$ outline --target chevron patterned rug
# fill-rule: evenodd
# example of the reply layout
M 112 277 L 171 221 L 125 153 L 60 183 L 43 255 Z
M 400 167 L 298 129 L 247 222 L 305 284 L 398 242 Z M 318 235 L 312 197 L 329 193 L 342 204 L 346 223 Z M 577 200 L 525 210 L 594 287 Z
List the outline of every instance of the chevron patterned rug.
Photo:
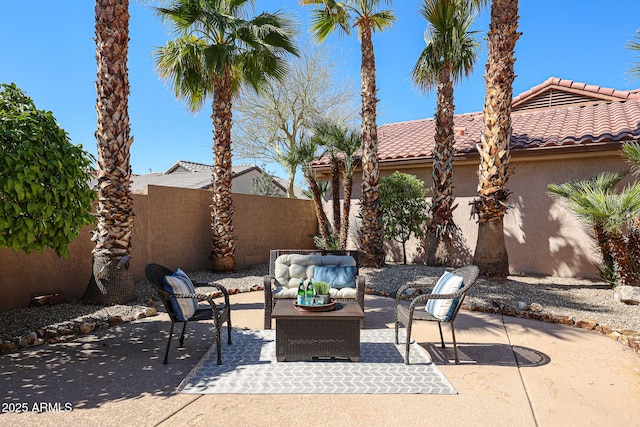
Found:
M 431 361 L 428 353 L 413 341 L 410 350 L 411 365 L 404 365 L 404 344 L 394 345 L 394 333 L 393 329 L 361 330 L 361 356 L 359 362 L 332 360 L 277 362 L 275 355 L 275 330 L 243 330 L 233 329 L 232 334 L 233 345 L 228 346 L 223 338 L 222 358 L 224 364 L 217 366 L 215 344 L 209 350 L 181 383 L 179 389 L 182 393 L 197 394 L 457 394 L 456 390 Z M 400 342 L 404 343 L 404 331 L 401 330 Z

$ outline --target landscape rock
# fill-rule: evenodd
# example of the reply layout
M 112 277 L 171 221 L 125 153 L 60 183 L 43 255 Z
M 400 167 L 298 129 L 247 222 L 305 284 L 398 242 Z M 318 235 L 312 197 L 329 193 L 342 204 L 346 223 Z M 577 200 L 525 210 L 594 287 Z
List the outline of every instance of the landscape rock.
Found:
M 531 303 L 529 309 L 532 311 L 536 312 L 540 312 L 543 310 L 543 306 L 541 304 L 535 303 Z
M 154 307 L 150 307 L 144 310 L 144 312 L 145 316 L 148 317 L 154 316 L 158 314 L 157 309 Z
M 9 353 L 14 351 L 17 349 L 17 345 L 15 343 L 8 341 L 3 341 L 0 348 L 0 353 L 3 354 Z
M 572 326 L 575 325 L 575 322 L 571 317 L 567 316 L 556 316 L 554 320 L 558 323 L 564 325 Z
M 26 334 L 20 338 L 18 346 L 22 347 L 28 347 L 33 346 L 38 338 L 37 333 L 35 332 L 31 332 L 27 334 Z
M 576 327 L 584 329 L 593 330 L 596 328 L 597 324 L 598 323 L 594 320 L 590 319 L 586 320 L 580 320 L 575 323 Z
M 640 287 L 634 286 L 617 286 L 614 291 L 613 296 L 616 301 L 622 302 L 627 304 L 631 304 L 635 305 L 640 304 Z
M 120 324 L 124 322 L 123 318 L 120 316 L 112 316 L 114 317 L 110 317 L 108 320 L 109 325 L 112 326 Z
M 89 322 L 87 322 L 80 325 L 80 334 L 86 334 L 91 332 L 94 331 L 95 327 L 95 323 Z

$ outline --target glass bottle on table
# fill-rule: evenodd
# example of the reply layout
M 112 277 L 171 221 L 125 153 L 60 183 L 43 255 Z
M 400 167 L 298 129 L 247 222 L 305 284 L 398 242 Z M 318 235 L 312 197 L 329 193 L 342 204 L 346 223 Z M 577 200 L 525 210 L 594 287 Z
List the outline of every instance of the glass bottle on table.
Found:
M 314 298 L 315 294 L 312 279 L 309 279 L 306 290 L 306 305 L 313 305 L 314 303 Z
M 300 279 L 300 281 L 297 293 L 297 304 L 300 305 L 305 305 L 306 297 L 304 283 L 303 279 Z

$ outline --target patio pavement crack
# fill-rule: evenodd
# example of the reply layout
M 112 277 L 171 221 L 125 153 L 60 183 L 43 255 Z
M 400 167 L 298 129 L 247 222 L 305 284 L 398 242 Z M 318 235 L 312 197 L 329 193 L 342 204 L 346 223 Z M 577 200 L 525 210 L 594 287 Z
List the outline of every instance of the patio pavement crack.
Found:
M 506 324 L 504 320 L 505 315 L 501 315 L 500 318 L 513 356 L 517 367 L 519 377 L 525 393 L 530 409 L 533 420 L 536 427 L 540 426 L 539 425 L 531 399 L 527 386 L 522 375 L 521 366 L 519 362 L 517 354 L 514 349 L 508 331 Z
M 203 395 L 199 395 L 187 403 L 186 405 L 182 406 L 174 411 L 170 414 L 165 417 L 157 423 L 156 423 L 154 427 L 157 427 L 162 425 L 172 418 L 173 417 L 198 400 L 203 397 Z

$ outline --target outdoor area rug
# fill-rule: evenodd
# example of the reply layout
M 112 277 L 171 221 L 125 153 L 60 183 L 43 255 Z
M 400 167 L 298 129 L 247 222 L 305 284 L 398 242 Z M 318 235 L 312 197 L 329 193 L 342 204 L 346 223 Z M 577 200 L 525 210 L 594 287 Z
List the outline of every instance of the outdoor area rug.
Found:
M 401 331 L 400 345 L 394 345 L 394 329 L 361 330 L 361 355 L 359 363 L 346 360 L 325 360 L 277 362 L 275 354 L 275 330 L 245 330 L 233 329 L 232 334 L 233 345 L 223 344 L 222 355 L 223 365 L 217 366 L 215 345 L 212 346 L 179 386 L 181 393 L 200 394 L 457 394 L 456 390 L 431 361 L 427 352 L 415 342 L 411 343 L 410 355 L 411 365 L 404 365 L 404 331 Z

